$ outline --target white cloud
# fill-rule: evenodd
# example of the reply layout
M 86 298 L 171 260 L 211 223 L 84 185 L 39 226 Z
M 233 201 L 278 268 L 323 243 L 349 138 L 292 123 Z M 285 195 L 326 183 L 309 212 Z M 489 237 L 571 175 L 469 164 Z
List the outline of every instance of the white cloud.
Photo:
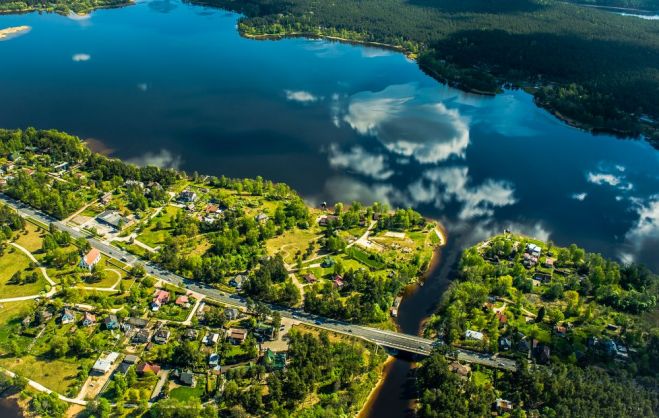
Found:
M 462 205 L 457 217 L 463 220 L 492 215 L 495 208 L 515 204 L 517 200 L 514 195 L 514 186 L 507 181 L 488 179 L 479 185 L 471 186 L 467 167 L 449 167 L 429 170 L 424 173 L 424 178 L 410 185 L 408 191 L 412 200 L 418 203 L 433 203 L 436 207 L 441 209 L 446 204 L 450 202 L 456 202 Z
M 75 62 L 85 62 L 90 60 L 91 59 L 91 55 L 84 53 L 77 53 L 79 54 L 75 54 L 72 56 L 72 60 Z
M 287 100 L 302 103 L 311 103 L 315 102 L 319 100 L 319 98 L 311 93 L 306 91 L 297 91 L 285 90 L 286 98 Z
M 366 204 L 370 204 L 376 201 L 392 206 L 400 204 L 405 205 L 406 201 L 405 197 L 391 185 L 387 184 L 369 184 L 346 177 L 338 176 L 326 180 L 324 196 L 329 196 L 330 200 L 348 202 L 355 200 L 362 202 Z
M 329 162 L 332 167 L 337 168 L 349 169 L 360 174 L 368 176 L 378 180 L 385 180 L 391 177 L 395 173 L 389 169 L 383 155 L 370 154 L 361 147 L 357 146 L 346 152 L 341 151 L 336 144 L 331 144 L 329 154 Z
M 617 188 L 621 190 L 630 190 L 634 187 L 632 184 L 626 181 L 624 175 L 615 175 L 610 173 L 600 172 L 588 172 L 586 176 L 588 182 L 598 185 L 608 185 Z
M 180 167 L 182 163 L 182 160 L 180 156 L 172 154 L 170 151 L 163 149 L 157 153 L 149 152 L 140 157 L 129 159 L 129 162 L 142 166 L 156 166 L 162 168 L 172 168 L 176 169 Z
M 607 184 L 611 186 L 618 186 L 621 182 L 621 178 L 616 176 L 612 174 L 598 173 L 589 172 L 587 175 L 587 180 L 592 183 L 600 185 Z
M 575 193 L 571 195 L 571 198 L 580 201 L 584 201 L 587 196 L 587 193 L 585 192 L 581 192 L 583 193 Z
M 466 149 L 469 144 L 469 129 L 467 123 L 456 110 L 449 109 L 430 92 L 419 90 L 415 84 L 390 86 L 379 92 L 362 92 L 351 96 L 342 119 L 358 133 L 375 137 L 391 152 L 407 157 L 411 157 L 424 164 L 441 162 L 453 157 L 464 158 Z
M 636 210 L 638 214 L 638 220 L 632 229 L 627 233 L 627 237 L 635 239 L 659 238 L 659 195 L 654 195 L 645 204 L 636 204 Z

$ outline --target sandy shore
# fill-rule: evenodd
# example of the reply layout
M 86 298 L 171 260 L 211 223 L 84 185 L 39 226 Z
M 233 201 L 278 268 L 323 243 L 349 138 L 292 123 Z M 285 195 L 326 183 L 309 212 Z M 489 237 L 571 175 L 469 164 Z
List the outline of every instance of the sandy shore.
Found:
M 0 29 L 0 41 L 2 40 L 6 40 L 16 35 L 29 31 L 32 28 L 29 26 L 18 26 L 16 27 L 12 27 L 4 29 Z
M 393 361 L 395 357 L 389 356 L 383 365 L 379 380 L 376 384 L 372 389 L 358 414 L 355 416 L 358 418 L 362 418 L 366 417 L 370 407 L 376 396 L 375 396 L 384 382 L 388 374 L 388 367 Z

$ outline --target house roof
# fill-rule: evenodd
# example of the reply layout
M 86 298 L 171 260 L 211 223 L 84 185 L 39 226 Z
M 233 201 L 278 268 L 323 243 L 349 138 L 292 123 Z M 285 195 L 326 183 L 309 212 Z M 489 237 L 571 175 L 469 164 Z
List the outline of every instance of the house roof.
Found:
M 164 303 L 168 300 L 170 296 L 169 292 L 161 289 L 155 292 L 154 298 L 154 302 L 156 302 L 160 304 Z
M 93 314 L 89 312 L 85 312 L 83 316 L 83 320 L 86 320 L 94 322 L 96 321 L 96 316 Z
M 104 320 L 103 320 L 105 324 L 116 323 L 118 322 L 118 319 L 116 315 L 112 314 L 104 318 Z
M 314 283 L 317 281 L 317 277 L 312 273 L 311 273 L 304 275 L 304 279 L 309 283 Z
M 143 362 L 144 363 L 140 363 L 137 367 L 137 372 L 141 373 L 152 372 L 156 375 L 160 370 L 160 366 L 159 366 L 155 364 Z
M 96 248 L 92 248 L 83 258 L 84 261 L 86 265 L 92 265 L 100 255 L 100 251 Z
M 247 331 L 246 329 L 238 328 L 230 328 L 228 334 L 229 334 L 229 338 L 236 339 L 245 339 L 247 335 Z
M 189 300 L 188 296 L 184 295 L 180 295 L 182 296 L 178 296 L 175 302 L 177 305 L 182 304 L 188 303 L 189 301 Z
M 126 355 L 123 361 L 123 362 L 131 364 L 134 364 L 138 362 L 139 361 L 139 357 L 135 355 L 129 354 L 130 355 Z

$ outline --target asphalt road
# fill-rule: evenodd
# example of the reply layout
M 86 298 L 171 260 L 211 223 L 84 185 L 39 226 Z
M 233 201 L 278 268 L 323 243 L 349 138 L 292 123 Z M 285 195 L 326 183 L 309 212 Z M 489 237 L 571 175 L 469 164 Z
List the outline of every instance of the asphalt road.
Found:
M 203 294 L 208 298 L 227 305 L 246 308 L 246 300 L 238 295 L 229 295 L 211 286 L 186 279 L 166 270 L 155 264 L 141 259 L 125 251 L 98 239 L 91 237 L 89 233 L 68 226 L 54 218 L 25 204 L 0 193 L 0 200 L 18 211 L 22 216 L 31 218 L 45 225 L 54 224 L 57 229 L 68 232 L 74 238 L 84 237 L 96 248 L 106 255 L 127 264 L 132 264 L 139 261 L 145 265 L 147 273 L 156 278 L 187 289 Z M 322 317 L 307 313 L 302 310 L 279 306 L 271 305 L 272 309 L 278 311 L 284 317 L 293 318 L 304 324 L 358 337 L 387 348 L 423 355 L 429 355 L 434 347 L 441 342 L 417 336 L 356 325 Z M 512 371 L 516 370 L 517 366 L 516 361 L 505 358 L 498 358 L 491 355 L 460 349 L 453 349 L 454 357 L 466 362 L 480 364 L 490 367 Z

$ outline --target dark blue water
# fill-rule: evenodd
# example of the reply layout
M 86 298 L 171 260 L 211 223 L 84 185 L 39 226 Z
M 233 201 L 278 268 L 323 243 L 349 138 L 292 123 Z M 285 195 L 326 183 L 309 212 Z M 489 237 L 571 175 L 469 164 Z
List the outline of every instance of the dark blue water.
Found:
M 0 127 L 58 128 L 81 136 L 112 155 L 139 163 L 151 163 L 209 174 L 266 178 L 289 183 L 311 202 L 344 200 L 382 201 L 394 206 L 409 205 L 444 222 L 452 244 L 443 257 L 453 260 L 463 247 L 507 227 L 564 245 L 572 243 L 623 261 L 639 260 L 659 271 L 659 153 L 642 141 L 621 140 L 608 136 L 595 136 L 567 126 L 533 104 L 531 96 L 514 90 L 493 98 L 466 94 L 435 82 L 402 55 L 382 50 L 315 40 L 254 41 L 240 38 L 236 30 L 237 15 L 172 1 L 150 1 L 121 9 L 101 10 L 82 20 L 47 14 L 0 16 L 0 27 L 31 25 L 31 32 L 0 43 Z M 402 306 L 399 321 L 404 332 L 415 332 L 445 285 L 440 273 Z M 373 416 L 389 416 L 407 366 L 398 365 L 400 377 L 389 380 L 384 390 L 388 399 L 375 405 Z

